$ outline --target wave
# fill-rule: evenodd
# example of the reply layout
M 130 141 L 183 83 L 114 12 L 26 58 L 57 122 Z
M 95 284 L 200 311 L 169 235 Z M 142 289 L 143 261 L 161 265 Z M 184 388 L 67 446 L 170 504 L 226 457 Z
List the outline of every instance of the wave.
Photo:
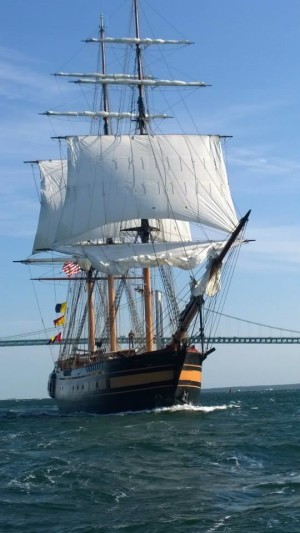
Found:
M 239 405 L 234 403 L 229 403 L 231 404 L 216 405 L 212 406 L 204 406 L 202 405 L 196 406 L 188 404 L 182 405 L 176 405 L 169 408 L 159 408 L 154 410 L 154 412 L 198 412 L 209 413 L 217 411 L 224 410 L 232 408 L 239 408 L 240 406 Z
M 205 406 L 201 405 L 197 406 L 189 404 L 180 404 L 169 407 L 160 407 L 149 410 L 132 411 L 128 411 L 119 413 L 115 413 L 111 415 L 105 415 L 108 416 L 122 416 L 142 414 L 155 414 L 168 413 L 189 412 L 191 413 L 196 412 L 209 413 L 217 411 L 230 409 L 233 408 L 240 408 L 239 404 L 232 402 L 228 404 L 219 405 L 211 406 Z
M 19 406 L 15 400 L 12 406 L 12 404 L 5 409 L 0 409 L 0 419 L 29 418 L 55 417 L 59 418 L 64 417 L 74 417 L 121 416 L 125 416 L 143 414 L 180 413 L 180 412 L 197 413 L 210 413 L 235 408 L 240 408 L 239 402 L 232 402 L 227 403 L 207 406 L 203 405 L 179 404 L 169 407 L 160 407 L 148 410 L 130 411 L 126 411 L 118 413 L 114 413 L 103 415 L 92 413 L 79 412 L 73 413 L 63 413 L 58 410 L 57 406 L 43 403 L 39 405 L 36 400 L 34 404 L 29 405 L 29 401 L 20 401 Z

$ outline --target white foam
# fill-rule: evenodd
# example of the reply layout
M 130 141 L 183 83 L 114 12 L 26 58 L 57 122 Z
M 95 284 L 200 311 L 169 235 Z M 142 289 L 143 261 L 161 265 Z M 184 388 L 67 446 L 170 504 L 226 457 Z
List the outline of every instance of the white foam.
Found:
M 230 409 L 235 408 L 239 409 L 241 407 L 237 403 L 231 402 L 228 404 L 219 405 L 211 406 L 205 406 L 201 405 L 197 406 L 189 404 L 180 404 L 169 407 L 153 408 L 155 409 L 150 410 L 130 411 L 126 411 L 118 413 L 113 413 L 105 416 L 123 416 L 140 414 L 145 413 L 151 413 L 158 414 L 166 412 L 174 413 L 177 412 L 197 412 L 210 413 L 216 411 Z
M 227 516 L 223 518 L 225 519 L 220 519 L 213 527 L 206 531 L 208 532 L 205 533 L 212 533 L 218 530 L 219 528 L 224 526 L 225 525 L 225 521 L 229 519 L 230 517 L 230 515 Z
M 239 408 L 239 406 L 233 403 L 228 404 L 219 405 L 211 406 L 204 406 L 202 405 L 196 406 L 188 404 L 182 405 L 176 405 L 171 407 L 159 408 L 155 409 L 154 411 L 155 413 L 168 412 L 197 412 L 210 413 L 215 411 L 224 410 L 232 408 Z

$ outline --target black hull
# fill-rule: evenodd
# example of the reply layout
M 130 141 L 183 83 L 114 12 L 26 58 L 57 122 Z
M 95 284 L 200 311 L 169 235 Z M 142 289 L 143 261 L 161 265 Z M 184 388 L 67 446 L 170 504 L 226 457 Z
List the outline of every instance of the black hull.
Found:
M 169 407 L 176 404 L 190 403 L 198 406 L 200 395 L 202 362 L 205 357 L 195 349 L 189 348 L 180 351 L 165 349 L 137 355 L 124 356 L 121 352 L 118 357 L 103 360 L 79 368 L 54 370 L 49 379 L 48 390 L 51 397 L 55 398 L 59 410 L 66 413 L 83 412 L 104 414 L 153 409 L 159 407 Z

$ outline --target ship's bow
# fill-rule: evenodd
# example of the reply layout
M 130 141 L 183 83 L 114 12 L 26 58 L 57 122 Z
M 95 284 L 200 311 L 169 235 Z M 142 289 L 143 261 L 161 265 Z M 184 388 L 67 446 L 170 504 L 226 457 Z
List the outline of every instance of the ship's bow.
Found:
M 175 398 L 177 403 L 186 404 L 199 405 L 202 377 L 202 364 L 205 356 L 193 347 L 189 347 L 187 351 L 179 377 Z

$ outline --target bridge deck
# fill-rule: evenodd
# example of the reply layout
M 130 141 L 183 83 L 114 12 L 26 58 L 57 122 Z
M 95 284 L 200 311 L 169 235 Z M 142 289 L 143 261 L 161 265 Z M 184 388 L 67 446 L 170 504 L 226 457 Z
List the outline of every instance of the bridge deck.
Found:
M 279 344 L 300 344 L 300 337 L 261 337 L 257 336 L 249 337 L 221 337 L 213 337 L 205 338 L 205 344 Z M 0 339 L 0 347 L 34 346 L 49 345 L 49 338 L 33 339 L 17 339 L 11 338 L 9 339 Z M 119 337 L 118 341 L 120 345 L 128 345 L 128 337 Z M 200 337 L 191 337 L 191 343 L 200 345 L 201 341 Z M 74 339 L 62 340 L 62 344 L 72 344 Z M 164 339 L 162 339 L 164 344 L 168 344 L 170 341 L 169 337 Z M 87 339 L 82 339 L 80 344 L 87 344 Z M 140 339 L 136 339 L 137 345 Z M 105 339 L 103 339 L 103 343 L 105 343 Z M 55 343 L 51 345 L 58 344 L 59 343 Z

